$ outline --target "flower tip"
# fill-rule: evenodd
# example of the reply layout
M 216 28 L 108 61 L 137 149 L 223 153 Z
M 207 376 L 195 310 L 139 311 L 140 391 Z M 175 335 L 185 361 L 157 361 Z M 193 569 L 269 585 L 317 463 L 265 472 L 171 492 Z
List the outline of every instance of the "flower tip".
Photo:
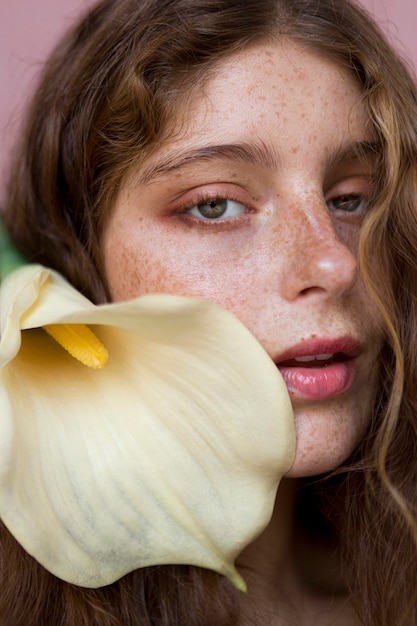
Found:
M 229 580 L 237 590 L 243 592 L 243 593 L 247 593 L 247 585 L 245 581 L 242 576 L 238 573 L 236 569 L 234 569 L 227 577 Z
M 99 350 L 95 350 L 94 352 L 83 354 L 82 358 L 74 356 L 85 365 L 93 369 L 102 369 L 106 366 L 108 359 L 109 354 L 106 348 L 102 345 Z

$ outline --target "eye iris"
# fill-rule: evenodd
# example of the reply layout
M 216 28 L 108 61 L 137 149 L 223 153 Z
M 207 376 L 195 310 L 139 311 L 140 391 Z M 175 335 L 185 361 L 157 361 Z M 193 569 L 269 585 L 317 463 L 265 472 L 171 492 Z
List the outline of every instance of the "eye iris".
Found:
M 226 212 L 227 208 L 227 199 L 222 199 L 214 198 L 207 201 L 202 202 L 197 205 L 199 211 L 203 217 L 211 219 L 221 217 Z
M 337 209 L 346 211 L 348 212 L 352 212 L 357 209 L 361 202 L 362 198 L 360 196 L 346 195 L 337 199 L 334 203 Z

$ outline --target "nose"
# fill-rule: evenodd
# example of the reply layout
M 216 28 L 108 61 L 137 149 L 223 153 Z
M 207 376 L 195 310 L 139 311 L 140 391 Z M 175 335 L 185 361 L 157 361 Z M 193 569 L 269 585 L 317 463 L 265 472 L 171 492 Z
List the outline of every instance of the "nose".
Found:
M 356 252 L 356 246 L 348 226 L 342 224 L 341 229 L 336 229 L 325 203 L 321 202 L 318 208 L 317 203 L 303 210 L 297 209 L 291 211 L 291 217 L 289 221 L 287 243 L 288 241 L 286 269 L 282 278 L 282 294 L 288 301 L 292 301 L 299 297 L 318 296 L 329 299 L 341 297 L 349 292 L 358 278 L 358 266 Z

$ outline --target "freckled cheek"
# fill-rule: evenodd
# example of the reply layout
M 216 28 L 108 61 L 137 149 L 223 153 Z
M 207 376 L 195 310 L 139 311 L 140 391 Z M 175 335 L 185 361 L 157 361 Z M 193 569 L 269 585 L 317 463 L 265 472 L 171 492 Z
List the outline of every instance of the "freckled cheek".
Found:
M 177 241 L 165 241 L 163 246 L 158 238 L 143 236 L 140 244 L 136 245 L 122 237 L 108 240 L 104 247 L 105 271 L 111 295 L 114 301 L 124 300 L 148 293 L 173 293 L 179 295 L 199 297 L 212 300 L 226 307 L 240 317 L 248 317 L 247 313 L 253 300 L 253 290 L 260 277 L 253 262 L 241 259 L 237 262 L 223 254 L 211 252 L 210 247 L 193 250 Z
M 178 277 L 178 272 L 173 264 L 161 254 L 149 254 L 146 250 L 140 252 L 136 249 L 127 248 L 122 245 L 114 247 L 107 252 L 105 262 L 105 269 L 111 295 L 114 301 L 124 300 L 148 293 L 181 293 L 184 280 Z M 159 248 L 155 247 L 155 251 Z
M 233 301 L 234 306 L 239 306 L 239 302 L 243 303 L 247 289 L 242 289 L 242 284 L 247 285 L 247 279 L 240 273 L 219 254 L 212 254 L 210 250 L 192 249 L 173 239 L 162 242 L 158 239 L 143 236 L 139 245 L 134 245 L 133 241 L 128 242 L 128 238 L 120 237 L 109 240 L 104 246 L 105 272 L 113 300 L 123 300 L 148 293 L 174 293 L 179 295 L 194 296 L 211 299 L 229 308 Z
M 140 277 L 136 267 L 132 267 L 131 259 L 125 249 L 119 249 L 115 246 L 110 245 L 104 247 L 104 266 L 107 283 L 113 301 L 119 301 L 132 298 L 134 293 L 139 289 Z

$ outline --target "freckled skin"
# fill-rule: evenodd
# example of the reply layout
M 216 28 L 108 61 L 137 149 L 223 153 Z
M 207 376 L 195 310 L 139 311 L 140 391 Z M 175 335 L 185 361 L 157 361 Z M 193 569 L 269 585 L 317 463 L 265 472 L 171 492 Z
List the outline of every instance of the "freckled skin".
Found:
M 360 92 L 352 76 L 334 63 L 290 43 L 273 43 L 247 49 L 222 62 L 201 93 L 193 98 L 184 114 L 188 121 L 182 136 L 166 143 L 130 176 L 115 202 L 102 241 L 106 275 L 114 301 L 156 291 L 209 298 L 232 310 L 251 330 L 274 360 L 285 350 L 309 338 L 351 336 L 363 345 L 354 386 L 340 396 L 314 401 L 293 397 L 297 435 L 297 454 L 290 476 L 302 476 L 323 472 L 341 464 L 360 441 L 369 421 L 381 341 L 380 321 L 359 277 L 356 252 L 360 221 L 356 215 L 330 210 L 327 204 L 334 196 L 352 193 L 369 194 L 369 168 L 362 163 L 334 163 L 327 157 L 343 142 L 369 140 L 365 113 L 360 103 Z M 141 172 L 169 154 L 196 146 L 251 142 L 266 144 L 278 158 L 275 167 L 221 159 L 193 163 L 177 171 L 169 172 L 146 184 L 137 184 Z M 181 208 L 195 202 L 195 192 L 208 189 L 209 197 L 230 195 L 251 210 L 209 228 L 201 227 L 198 219 L 185 219 Z

